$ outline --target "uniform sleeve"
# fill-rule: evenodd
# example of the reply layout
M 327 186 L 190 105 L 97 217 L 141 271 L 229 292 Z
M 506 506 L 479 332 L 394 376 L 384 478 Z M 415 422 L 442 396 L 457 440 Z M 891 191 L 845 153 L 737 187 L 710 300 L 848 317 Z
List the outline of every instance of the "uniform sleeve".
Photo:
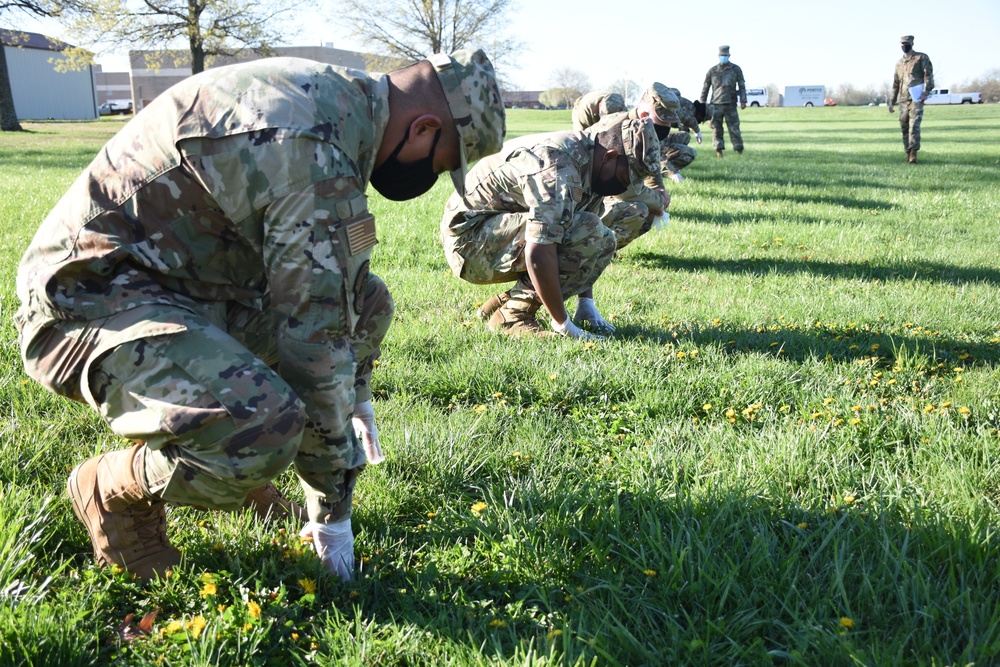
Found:
M 308 419 L 295 465 L 311 505 L 318 501 L 321 509 L 309 511 L 326 516 L 342 516 L 350 513 L 350 493 L 358 470 L 364 463 L 364 454 L 353 435 L 350 422 L 355 401 L 355 356 L 349 339 L 357 310 L 357 283 L 364 287 L 367 252 L 353 253 L 345 230 L 370 225 L 370 241 L 374 243 L 374 220 L 367 213 L 366 199 L 353 164 L 344 158 L 344 152 L 324 144 L 317 144 L 317 162 L 322 162 L 325 178 L 273 201 L 268 207 L 263 220 L 264 256 L 276 323 L 280 374 L 303 402 Z M 362 237 L 355 250 L 365 243 Z
M 707 73 L 704 81 L 703 86 L 701 93 L 700 100 L 703 104 L 707 102 L 709 90 L 710 90 L 712 83 L 711 75 L 713 74 L 711 68 Z
M 741 68 L 737 66 L 736 70 L 737 78 L 737 86 L 739 99 L 741 103 L 745 105 L 747 101 L 745 81 Z
M 924 54 L 924 87 L 928 94 L 935 86 L 933 72 L 933 65 L 928 55 Z
M 520 183 L 527 212 L 527 222 L 525 230 L 525 241 L 537 244 L 562 244 L 566 226 L 572 219 L 579 201 L 583 198 L 582 180 L 576 166 L 568 159 L 555 152 L 540 154 L 540 163 L 534 155 L 514 158 L 526 166 L 521 173 Z
M 900 73 L 898 63 L 894 70 L 893 83 L 891 95 L 888 101 L 888 104 L 895 104 L 898 100 L 901 82 L 900 81 Z

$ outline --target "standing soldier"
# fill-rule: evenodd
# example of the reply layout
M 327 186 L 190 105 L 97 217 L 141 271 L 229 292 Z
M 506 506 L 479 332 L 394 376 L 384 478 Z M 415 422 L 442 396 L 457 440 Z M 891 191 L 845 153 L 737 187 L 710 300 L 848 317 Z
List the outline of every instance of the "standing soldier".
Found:
M 500 149 L 506 121 L 492 65 L 481 50 L 440 54 L 389 74 L 368 73 L 295 58 L 272 58 L 208 70 L 184 80 L 159 96 L 109 141 L 44 220 L 20 264 L 16 288 L 22 305 L 16 315 L 26 372 L 53 392 L 88 404 L 134 446 L 89 458 L 71 472 L 67 488 L 75 514 L 88 530 L 98 565 L 119 566 L 145 580 L 163 574 L 181 560 L 166 535 L 165 504 L 232 510 L 241 508 L 249 494 L 293 464 L 304 491 L 309 519 L 304 531 L 330 571 L 349 579 L 354 564 L 351 504 L 356 479 L 366 465 L 365 441 L 376 442 L 371 415 L 355 404 L 365 388 L 366 363 L 392 315 L 387 289 L 367 271 L 376 230 L 365 192 L 368 183 L 390 200 L 407 200 L 425 193 L 445 170 L 462 193 L 466 163 Z
M 924 106 L 924 101 L 934 87 L 933 68 L 930 58 L 925 54 L 913 50 L 914 36 L 905 34 L 901 39 L 901 48 L 904 55 L 896 64 L 893 81 L 893 87 L 888 106 L 889 114 L 894 112 L 894 103 L 899 104 L 899 119 L 904 147 L 907 154 L 907 162 L 913 164 L 917 163 L 917 152 L 920 147 L 920 128 Z M 915 93 L 918 99 L 912 98 Z
M 603 116 L 621 112 L 626 110 L 626 105 L 623 97 L 618 93 L 609 93 L 601 91 L 593 91 L 584 95 L 574 103 L 572 114 L 573 127 L 574 131 L 581 131 L 593 125 Z
M 708 102 L 708 93 L 712 89 L 711 114 L 713 133 L 713 144 L 718 158 L 722 158 L 725 147 L 724 139 L 723 119 L 728 127 L 731 141 L 736 152 L 741 154 L 744 148 L 740 128 L 739 115 L 736 106 L 738 102 L 740 109 L 745 109 L 747 101 L 744 77 L 740 67 L 729 61 L 730 49 L 729 45 L 721 45 L 719 49 L 719 64 L 714 66 L 707 72 L 701 95 L 700 101 L 703 105 Z

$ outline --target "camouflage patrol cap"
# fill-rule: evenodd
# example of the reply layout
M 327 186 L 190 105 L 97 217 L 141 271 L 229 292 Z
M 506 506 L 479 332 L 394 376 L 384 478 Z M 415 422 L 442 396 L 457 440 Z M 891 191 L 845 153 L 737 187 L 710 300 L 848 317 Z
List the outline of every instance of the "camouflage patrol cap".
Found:
M 655 177 L 660 174 L 660 145 L 656 135 L 653 122 L 648 118 L 626 119 L 621 124 L 622 143 L 628 160 L 633 181 L 640 183 L 649 176 Z
M 599 114 L 602 116 L 622 112 L 626 110 L 626 105 L 623 97 L 618 93 L 610 93 L 603 98 L 599 105 Z
M 659 122 L 667 124 L 679 121 L 679 117 L 676 112 L 680 105 L 679 98 L 672 90 L 663 84 L 655 81 L 644 93 L 644 97 L 652 103 L 653 113 Z
M 730 54 L 730 46 L 728 45 L 722 45 L 719 47 L 719 51 L 718 55 L 723 56 L 729 56 Z
M 901 43 L 907 43 L 912 44 L 914 41 L 914 36 L 912 35 L 903 35 L 901 38 Z
M 460 153 L 461 166 L 451 171 L 452 180 L 458 193 L 464 197 L 465 191 L 464 184 L 468 163 L 499 151 L 502 146 L 505 133 L 505 111 L 492 64 L 482 49 L 463 49 L 449 55 L 441 53 L 435 54 L 428 59 L 434 67 L 444 92 L 458 132 L 462 149 Z

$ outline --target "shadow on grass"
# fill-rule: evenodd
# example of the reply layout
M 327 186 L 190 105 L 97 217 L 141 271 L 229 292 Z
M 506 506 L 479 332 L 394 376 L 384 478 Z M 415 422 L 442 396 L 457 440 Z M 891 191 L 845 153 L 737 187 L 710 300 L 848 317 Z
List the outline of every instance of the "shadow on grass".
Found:
M 711 271 L 753 276 L 784 275 L 805 273 L 833 278 L 878 281 L 928 281 L 959 286 L 978 282 L 1000 285 L 1000 270 L 986 267 L 969 268 L 933 262 L 919 261 L 904 263 L 892 266 L 874 266 L 866 263 L 809 261 L 801 260 L 763 259 L 755 261 L 701 257 L 673 257 L 646 251 L 623 252 L 623 259 L 643 267 L 677 271 L 702 272 Z

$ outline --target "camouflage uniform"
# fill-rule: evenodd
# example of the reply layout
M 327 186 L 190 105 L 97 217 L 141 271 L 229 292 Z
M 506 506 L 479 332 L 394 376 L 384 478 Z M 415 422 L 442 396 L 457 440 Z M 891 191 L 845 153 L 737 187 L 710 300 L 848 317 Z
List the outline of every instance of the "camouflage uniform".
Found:
M 593 140 L 582 133 L 558 132 L 523 137 L 506 142 L 500 153 L 484 158 L 469 173 L 466 180 L 466 201 L 455 194 L 448 200 L 441 224 L 441 239 L 448 262 L 457 277 L 475 284 L 517 281 L 510 294 L 514 300 L 540 301 L 528 275 L 525 260 L 526 242 L 558 245 L 559 278 L 564 298 L 577 294 L 594 281 L 608 265 L 615 248 L 614 237 L 595 214 L 587 209 L 599 197 L 590 193 Z
M 353 486 L 367 459 L 350 423 L 355 403 L 370 397 L 371 368 L 394 311 L 386 285 L 368 271 L 371 249 L 376 243 L 374 217 L 368 212 L 365 191 L 389 117 L 388 77 L 295 58 L 273 58 L 209 70 L 186 79 L 158 97 L 113 137 L 46 218 L 22 260 L 16 283 L 22 306 L 16 315 L 26 372 L 54 392 L 87 403 L 100 412 L 116 434 L 145 443 L 141 460 L 144 483 L 152 497 L 172 503 L 231 510 L 241 508 L 248 493 L 293 464 L 305 491 L 310 521 L 329 523 L 350 515 Z M 466 104 L 455 122 L 464 145 L 461 162 L 482 156 L 473 123 L 480 116 Z M 447 96 L 461 83 L 451 66 L 431 59 Z
M 611 229 L 615 235 L 617 249 L 622 249 L 637 238 L 650 230 L 655 217 L 649 210 L 662 210 L 664 203 L 663 195 L 658 191 L 664 189 L 662 161 L 659 166 L 651 170 L 651 175 L 640 180 L 635 178 L 627 190 L 619 195 L 600 199 L 596 207 L 592 207 L 599 215 L 604 225 Z M 591 134 L 600 132 L 618 123 L 639 118 L 638 109 L 631 109 L 625 113 L 609 115 L 590 129 Z M 662 153 L 662 143 L 660 149 L 655 151 L 658 161 Z
M 572 118 L 574 131 L 581 131 L 593 125 L 606 115 L 625 111 L 626 107 L 623 97 L 617 93 L 609 93 L 601 91 L 593 91 L 584 95 L 575 102 L 572 111 Z
M 708 103 L 709 90 L 712 91 L 711 103 L 712 109 L 713 147 L 718 151 L 725 150 L 723 120 L 728 127 L 731 141 L 735 150 L 742 151 L 744 146 L 740 128 L 738 104 L 746 104 L 746 90 L 743 73 L 740 67 L 731 62 L 716 65 L 709 69 L 706 75 L 700 99 L 701 103 Z M 729 56 L 729 46 L 721 46 L 719 54 Z
M 665 141 L 661 143 L 661 165 L 665 176 L 676 173 L 693 162 L 697 155 L 697 150 L 690 146 L 691 133 L 699 132 L 699 124 L 696 118 L 693 102 L 681 95 L 679 90 L 671 88 L 679 100 L 679 107 L 676 112 L 679 120 L 671 126 L 676 127 L 677 131 L 671 131 Z
M 898 61 L 895 68 L 891 98 L 899 107 L 899 120 L 904 148 L 907 153 L 919 150 L 921 138 L 920 128 L 925 103 L 911 98 L 909 88 L 922 83 L 927 94 L 934 88 L 933 66 L 930 59 L 926 54 L 912 50 Z M 913 36 L 906 35 L 900 40 L 904 43 L 913 43 Z

